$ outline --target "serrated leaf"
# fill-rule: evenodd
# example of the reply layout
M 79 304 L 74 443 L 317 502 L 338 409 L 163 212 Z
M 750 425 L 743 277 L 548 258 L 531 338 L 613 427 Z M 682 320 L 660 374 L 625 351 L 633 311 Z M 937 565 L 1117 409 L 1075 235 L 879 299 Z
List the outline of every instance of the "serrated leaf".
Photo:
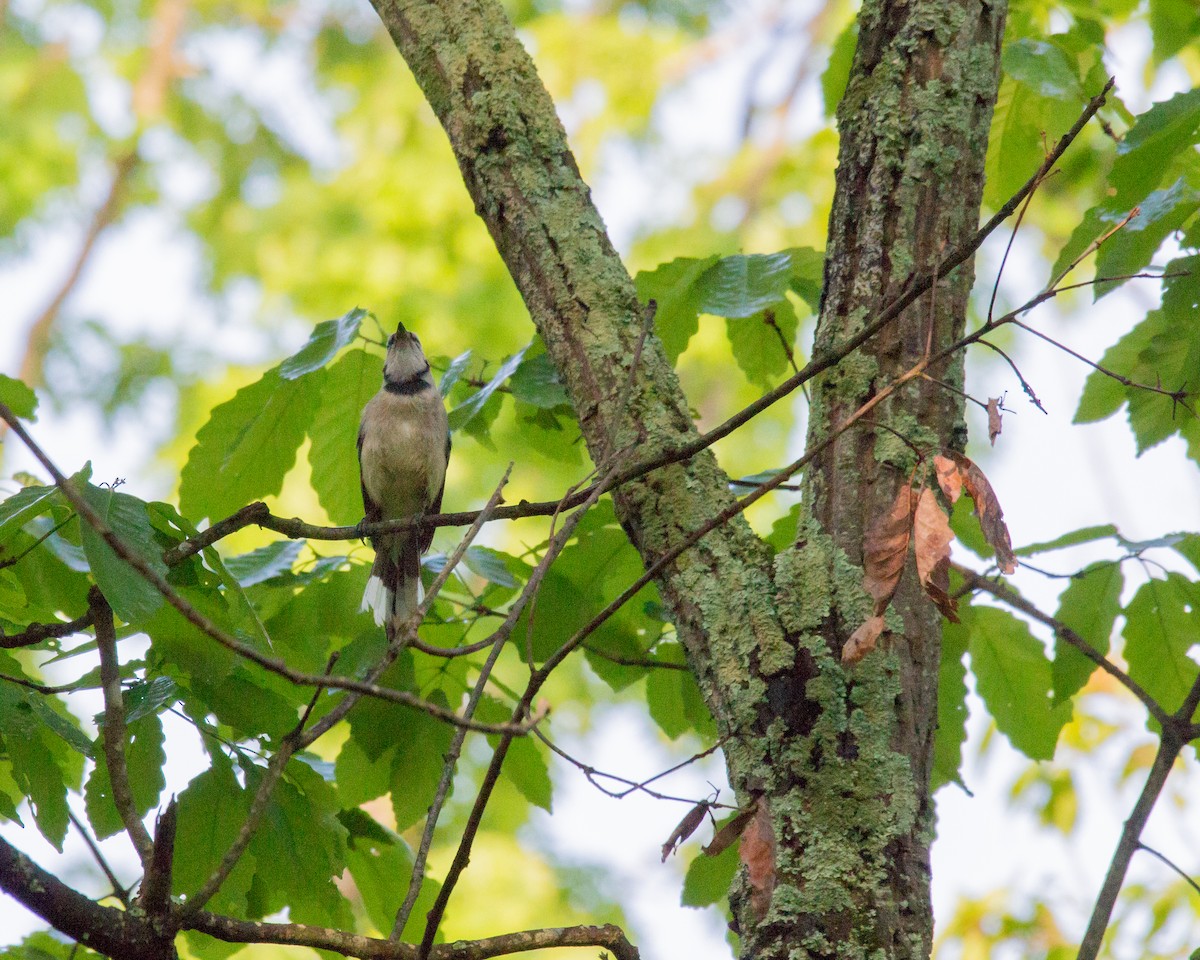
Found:
M 715 857 L 697 856 L 690 862 L 685 877 L 681 897 L 682 905 L 692 907 L 705 907 L 722 902 L 727 896 L 739 863 L 738 846 L 735 842 Z
M 0 374 L 0 402 L 9 407 L 16 416 L 28 420 L 34 420 L 38 401 L 36 396 L 32 389 L 19 380 Z
M 794 310 L 786 298 L 779 301 L 772 307 L 747 318 L 735 318 L 726 320 L 726 332 L 734 358 L 749 381 L 764 386 L 769 386 L 791 367 L 787 350 L 794 350 L 799 324 Z
M 508 559 L 506 555 L 490 548 L 485 547 L 471 546 L 466 552 L 463 558 L 464 565 L 474 573 L 491 583 L 510 588 L 516 587 L 517 583 L 508 566 Z
M 143 717 L 156 714 L 180 698 L 180 690 L 174 680 L 167 676 L 157 676 L 147 682 L 138 682 L 124 692 L 127 724 L 133 724 Z
M 0 544 L 7 542 L 20 532 L 26 523 L 50 510 L 57 500 L 57 487 L 35 486 L 23 488 L 0 504 Z
M 381 381 L 381 363 L 379 357 L 364 350 L 352 350 L 327 369 L 322 400 L 313 418 L 309 433 L 311 443 L 308 454 L 313 487 L 323 508 L 334 524 L 352 524 L 362 519 L 364 511 L 357 454 L 357 436 L 363 408 L 379 388 Z
M 333 881 L 346 869 L 346 829 L 337 818 L 336 794 L 320 776 L 304 764 L 293 764 L 272 791 L 262 823 L 247 849 L 254 857 L 258 868 L 247 898 L 251 916 L 262 916 L 287 908 L 290 920 L 347 930 L 353 923 L 350 906 Z M 246 769 L 247 788 L 256 790 L 263 771 L 257 766 Z
M 187 843 L 176 843 L 172 880 L 174 895 L 194 895 L 207 880 L 238 835 L 249 811 L 249 798 L 225 760 L 220 762 L 193 779 L 178 797 L 177 837 L 187 838 Z M 246 899 L 257 868 L 256 858 L 251 851 L 246 851 L 210 903 L 210 908 L 238 916 L 246 916 Z
M 552 409 L 569 403 L 569 398 L 558 372 L 548 354 L 543 352 L 525 359 L 513 374 L 510 383 L 514 399 L 541 409 Z
M 1077 71 L 1069 61 L 1065 52 L 1053 43 L 1025 38 L 1005 44 L 1002 55 L 1002 63 L 1005 73 L 1029 87 L 1041 96 L 1053 98 L 1068 98 L 1075 102 L 1086 99 L 1080 84 Z
M 502 769 L 505 777 L 510 780 L 526 800 L 546 811 L 551 813 L 552 786 L 546 758 L 532 737 L 518 737 L 513 740 L 506 755 Z
M 248 587 L 263 582 L 281 574 L 289 573 L 305 546 L 305 542 L 300 540 L 281 540 L 241 555 L 225 558 L 224 563 L 226 568 L 242 587 Z
M 979 694 L 1000 730 L 1018 750 L 1034 760 L 1047 760 L 1053 757 L 1059 732 L 1070 719 L 1072 710 L 1069 702 L 1053 706 L 1051 702 L 1051 665 L 1045 655 L 1043 646 L 1029 631 L 1027 624 L 1004 611 L 992 608 L 971 608 L 970 632 L 968 648 Z
M 163 596 L 144 576 L 116 554 L 90 523 L 80 518 L 80 537 L 93 577 L 114 611 L 125 623 L 140 624 L 154 614 L 163 604 Z M 87 502 L 119 539 L 139 556 L 158 574 L 165 577 L 167 570 L 148 515 L 146 503 L 130 495 L 88 484 L 81 491 Z
M 1060 598 L 1056 617 L 1101 655 L 1107 654 L 1115 620 L 1120 611 L 1120 598 L 1124 583 L 1120 565 L 1113 563 L 1097 563 L 1086 568 L 1067 585 Z M 1052 675 L 1055 704 L 1067 700 L 1082 688 L 1096 668 L 1095 664 L 1061 637 L 1056 637 Z
M 1108 180 L 1116 192 L 1109 202 L 1111 208 L 1128 210 L 1157 186 L 1166 171 L 1171 169 L 1176 156 L 1194 146 L 1200 126 L 1200 89 L 1193 89 L 1156 104 L 1139 116 L 1117 146 L 1117 155 Z
M 1122 277 L 1139 273 L 1149 265 L 1153 257 L 1166 238 L 1178 230 L 1200 207 L 1200 192 L 1189 186 L 1185 177 L 1181 176 L 1168 188 L 1152 192 L 1139 202 L 1139 213 L 1120 230 L 1106 241 L 1097 253 L 1096 266 L 1097 277 Z M 1098 283 L 1094 285 L 1094 298 L 1098 300 L 1127 281 L 1117 280 L 1112 282 Z
M 356 307 L 341 317 L 318 323 L 306 344 L 296 353 L 280 364 L 279 371 L 283 379 L 292 380 L 323 367 L 344 347 L 350 344 L 357 335 L 362 321 L 369 315 L 367 311 Z
M 702 294 L 696 285 L 707 270 L 719 261 L 719 257 L 712 256 L 702 259 L 678 258 L 649 271 L 638 272 L 635 283 L 639 300 L 644 303 L 654 300 L 657 305 L 654 321 L 657 332 L 672 363 L 682 354 L 698 328 L 698 316 L 701 311 Z
M 1141 586 L 1125 610 L 1124 643 L 1123 653 L 1131 675 L 1168 713 L 1178 709 L 1194 683 L 1199 669 L 1187 654 L 1200 639 L 1200 586 L 1177 573 L 1168 573 L 1164 579 L 1153 579 Z
M 965 789 L 961 776 L 962 747 L 966 740 L 967 705 L 966 666 L 964 661 L 969 639 L 969 629 L 966 623 L 948 623 L 943 626 L 938 688 L 937 727 L 935 734 L 930 791 L 934 792 L 945 784 L 954 783 Z
M 697 286 L 700 293 L 700 312 L 726 318 L 749 318 L 784 301 L 786 291 L 789 287 L 792 273 L 792 259 L 789 251 L 769 254 L 738 255 L 722 258 L 698 279 Z
M 398 743 L 393 758 L 391 791 L 392 809 L 397 829 L 406 830 L 425 815 L 432 800 L 450 745 L 453 734 L 451 726 L 417 710 L 399 708 L 405 715 L 403 739 Z M 439 691 L 429 698 L 445 708 L 446 703 Z
M 127 731 L 129 739 L 124 750 L 130 788 L 137 813 L 142 817 L 157 805 L 161 793 L 165 786 L 163 767 L 165 760 L 163 731 L 160 719 L 156 715 L 150 714 L 128 724 Z M 98 745 L 96 763 L 84 789 L 86 814 L 98 840 L 117 834 L 123 829 L 123 823 L 113 801 L 111 780 L 104 751 Z
M 180 476 L 180 512 L 189 517 L 219 519 L 260 498 L 280 493 L 284 478 L 294 464 L 297 451 L 311 423 L 322 394 L 326 372 L 322 370 L 294 380 L 283 380 L 277 368 L 267 371 L 261 379 L 237 391 L 233 398 L 215 407 L 206 423 L 200 430 Z
M 456 431 L 466 426 L 479 414 L 488 400 L 499 387 L 508 380 L 520 365 L 528 348 L 527 346 L 504 361 L 495 375 L 482 387 L 461 404 L 448 413 L 450 431 Z
M 1039 542 L 1022 547 L 1013 552 L 1018 556 L 1029 556 L 1116 536 L 1118 532 L 1116 527 L 1111 524 L 1104 524 L 1091 526 L 1063 534 L 1048 541 Z

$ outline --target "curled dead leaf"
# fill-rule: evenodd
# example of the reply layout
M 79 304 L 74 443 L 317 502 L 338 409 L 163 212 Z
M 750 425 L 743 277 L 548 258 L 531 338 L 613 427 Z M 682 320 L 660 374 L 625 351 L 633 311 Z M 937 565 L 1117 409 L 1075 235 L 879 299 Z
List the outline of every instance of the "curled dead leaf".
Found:
M 898 585 L 906 559 L 912 526 L 913 497 L 911 485 L 907 483 L 901 486 L 888 512 L 874 520 L 864 536 L 864 589 L 875 599 L 874 614 L 879 615 L 885 610 Z
M 750 907 L 756 919 L 762 920 L 768 912 L 776 881 L 776 841 L 766 799 L 760 799 L 755 807 L 754 814 L 742 835 L 739 851 L 740 859 L 747 869 L 747 878 L 750 888 Z
M 740 811 L 727 822 L 715 833 L 711 842 L 702 848 L 702 854 L 709 856 L 717 856 L 725 850 L 734 842 L 739 839 L 755 813 L 756 807 L 752 806 Z
M 988 430 L 989 440 L 992 446 L 994 446 L 996 438 L 1002 431 L 1002 417 L 1000 409 L 1000 404 L 1003 398 L 989 398 L 986 405 L 988 420 Z
M 956 603 L 949 593 L 950 543 L 954 536 L 950 528 L 948 519 L 930 488 L 922 488 L 914 517 L 914 550 L 918 574 L 922 587 L 944 616 L 953 622 L 957 622 Z
M 868 653 L 875 648 L 877 641 L 883 630 L 885 625 L 884 617 L 880 614 L 869 618 L 851 634 L 843 648 L 841 657 L 843 664 L 850 665 L 858 662 Z
M 937 481 L 942 491 L 951 503 L 955 503 L 961 494 L 962 482 L 958 466 L 953 460 L 948 457 L 940 455 L 935 455 L 934 460 Z
M 664 863 L 669 855 L 677 850 L 679 844 L 688 839 L 703 822 L 710 807 L 710 802 L 706 800 L 698 803 L 692 807 L 674 829 L 668 839 L 661 847 L 662 859 Z
M 948 450 L 947 456 L 955 462 L 964 487 L 974 503 L 982 532 L 995 551 L 998 565 L 1003 573 L 1010 574 L 1015 571 L 1017 561 L 1012 549 L 1010 536 L 1003 518 L 1003 512 L 995 492 L 981 469 L 968 458 Z

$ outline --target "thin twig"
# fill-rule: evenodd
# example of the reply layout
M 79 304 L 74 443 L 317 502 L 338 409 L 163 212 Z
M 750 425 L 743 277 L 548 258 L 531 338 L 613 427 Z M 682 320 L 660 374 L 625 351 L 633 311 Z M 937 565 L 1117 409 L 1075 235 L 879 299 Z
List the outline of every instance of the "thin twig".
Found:
M 143 872 L 147 872 L 153 859 L 154 844 L 137 811 L 129 781 L 125 754 L 127 733 L 112 609 L 98 588 L 93 586 L 89 593 L 89 608 L 95 624 L 104 705 L 103 748 L 114 803 L 122 822 L 142 864 Z
M 8 557 L 0 560 L 0 570 L 15 565 L 32 552 L 50 537 L 56 533 L 74 518 L 74 513 L 69 515 L 45 533 L 35 541 L 19 553 L 12 557 Z
M 1018 379 L 1024 393 L 1035 406 L 1044 414 L 1049 414 L 1034 391 L 1032 387 L 1023 376 L 1016 364 L 1006 352 L 991 342 L 981 338 L 977 342 L 999 354 L 1008 364 Z
M 1196 893 L 1200 894 L 1200 885 L 1192 877 L 1164 855 L 1139 840 L 1137 848 L 1150 854 L 1162 862 L 1187 882 L 1187 883 Z
M 73 812 L 68 809 L 68 818 L 81 836 L 93 857 L 109 881 L 112 887 L 112 895 L 116 897 L 127 910 L 130 906 L 130 902 L 127 889 L 121 884 L 87 829 L 79 820 Z

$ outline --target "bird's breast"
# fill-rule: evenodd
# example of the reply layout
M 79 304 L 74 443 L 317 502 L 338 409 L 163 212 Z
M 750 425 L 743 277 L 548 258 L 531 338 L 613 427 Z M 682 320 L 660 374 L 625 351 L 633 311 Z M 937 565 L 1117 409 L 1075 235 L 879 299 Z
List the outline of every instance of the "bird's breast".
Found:
M 441 489 L 446 468 L 445 451 L 447 428 L 447 418 L 441 398 L 435 389 L 413 396 L 398 395 L 382 391 L 369 402 L 363 413 L 363 440 L 360 455 L 363 484 L 372 500 L 380 506 L 383 519 L 394 519 L 425 512 Z

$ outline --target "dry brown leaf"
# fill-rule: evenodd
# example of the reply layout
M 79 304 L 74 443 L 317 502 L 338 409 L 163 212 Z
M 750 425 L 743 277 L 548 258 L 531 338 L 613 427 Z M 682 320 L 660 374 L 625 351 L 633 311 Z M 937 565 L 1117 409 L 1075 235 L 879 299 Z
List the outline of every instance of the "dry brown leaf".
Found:
M 927 584 L 935 567 L 944 560 L 948 560 L 950 554 L 949 545 L 954 536 L 950 528 L 948 518 L 939 505 L 933 491 L 926 487 L 920 491 L 913 526 L 914 548 L 917 571 L 923 587 Z
M 703 822 L 710 806 L 709 801 L 705 800 L 698 803 L 688 812 L 675 828 L 668 839 L 661 847 L 662 859 L 664 863 L 669 855 L 674 852 L 682 842 L 688 839 Z
M 986 406 L 988 418 L 988 428 L 989 440 L 993 448 L 997 436 L 1001 434 L 1002 430 L 1002 418 L 1000 409 L 1000 405 L 1002 398 L 989 398 Z
M 934 459 L 937 481 L 942 491 L 951 503 L 955 503 L 961 494 L 962 481 L 958 466 L 953 460 L 945 456 L 935 455 Z
M 887 514 L 878 517 L 869 527 L 864 537 L 864 588 L 875 600 L 874 614 L 882 614 L 895 592 L 905 564 L 912 527 L 912 487 L 906 483 L 899 490 Z
M 1010 536 L 1003 518 L 1003 512 L 993 488 L 979 467 L 968 458 L 960 454 L 948 452 L 948 456 L 957 464 L 962 481 L 967 493 L 972 498 L 983 534 L 996 553 L 998 566 L 1003 573 L 1010 574 L 1016 570 L 1017 562 L 1012 549 Z
M 850 665 L 858 662 L 868 653 L 875 648 L 877 641 L 885 626 L 884 617 L 880 615 L 869 617 L 859 628 L 854 631 L 843 647 L 841 658 L 844 665 Z
M 776 853 L 776 842 L 767 802 L 760 798 L 755 808 L 754 815 L 742 835 L 739 851 L 740 860 L 747 867 L 747 877 L 750 887 L 750 905 L 755 918 L 761 921 L 768 912 L 776 881 L 775 857 Z
M 956 603 L 949 593 L 950 543 L 954 536 L 950 528 L 948 518 L 938 503 L 935 495 L 931 489 L 923 488 L 920 494 L 914 518 L 914 549 L 918 574 L 922 587 L 944 616 L 953 622 L 957 622 Z
M 752 806 L 739 812 L 715 833 L 711 842 L 702 848 L 702 854 L 709 856 L 717 856 L 725 850 L 740 837 L 756 811 Z

